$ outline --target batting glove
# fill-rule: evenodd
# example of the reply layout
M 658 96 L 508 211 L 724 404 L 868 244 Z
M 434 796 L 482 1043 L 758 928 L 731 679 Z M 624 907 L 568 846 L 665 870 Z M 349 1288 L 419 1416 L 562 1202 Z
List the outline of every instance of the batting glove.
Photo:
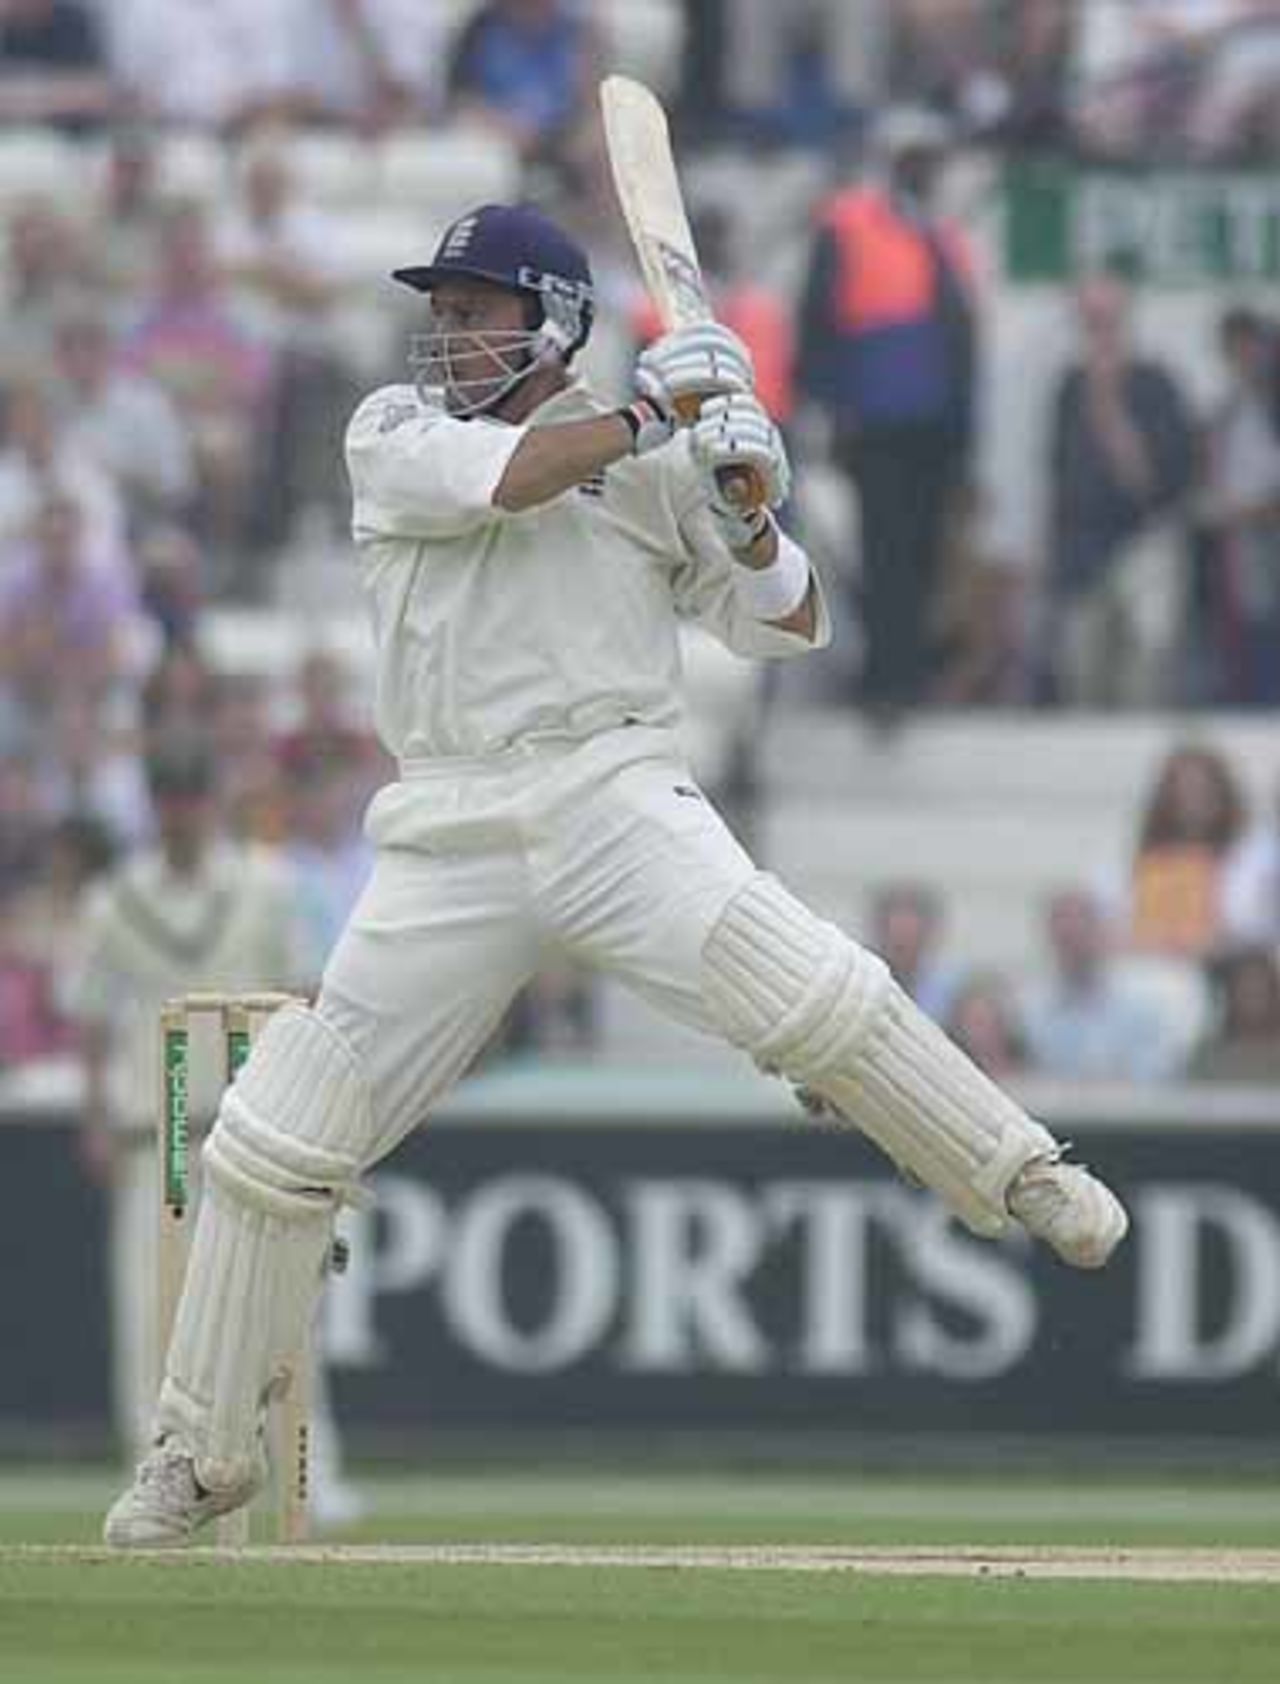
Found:
M 779 431 L 756 399 L 744 393 L 708 400 L 690 435 L 692 453 L 707 482 L 709 505 L 729 546 L 734 549 L 745 548 L 761 536 L 762 508 L 776 508 L 788 499 L 791 477 L 788 459 Z
M 696 413 L 700 400 L 717 395 L 752 392 L 755 374 L 750 353 L 740 337 L 713 321 L 674 330 L 655 341 L 642 352 L 637 363 L 635 381 L 638 390 L 665 410 L 673 410 L 689 419 Z

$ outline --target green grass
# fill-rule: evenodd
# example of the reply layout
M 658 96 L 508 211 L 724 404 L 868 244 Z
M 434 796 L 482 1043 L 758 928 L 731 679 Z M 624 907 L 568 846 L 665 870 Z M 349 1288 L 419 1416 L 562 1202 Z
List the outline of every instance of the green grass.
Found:
M 367 1542 L 505 1542 L 677 1544 L 802 1543 L 833 1545 L 1074 1544 L 1181 1547 L 1231 1545 L 1280 1548 L 1280 1482 L 1194 1480 L 1182 1484 L 1082 1478 L 1069 1483 L 1021 1477 L 1003 1483 L 984 1477 L 923 1480 L 832 1473 L 805 1477 L 749 1471 L 717 1475 L 605 1474 L 563 1469 L 555 1472 L 378 1477 L 363 1482 L 374 1515 L 342 1537 Z M 113 1474 L 0 1472 L 0 1542 L 93 1543 L 99 1536 L 101 1517 L 119 1482 Z
M 945 1580 L 894 1581 L 797 1574 L 484 1567 L 164 1565 L 124 1561 L 73 1572 L 55 1563 L 0 1565 L 0 1646 L 7 1678 L 23 1684 L 206 1684 L 234 1678 L 273 1684 L 438 1681 L 442 1684 L 548 1684 L 577 1679 L 614 1684 L 833 1683 L 849 1679 L 1004 1684 L 1222 1684 L 1275 1678 L 1280 1609 L 1270 1587 L 1186 1587 Z
M 876 1578 L 859 1574 L 727 1569 L 286 1562 L 248 1559 L 109 1559 L 24 1553 L 5 1544 L 92 1541 L 112 1480 L 65 1474 L 0 1476 L 0 1679 L 13 1684 L 403 1684 L 929 1684 L 1271 1684 L 1280 1654 L 1280 1587 L 1218 1583 L 1158 1584 L 1011 1578 Z M 572 1472 L 541 1475 L 447 1476 L 370 1484 L 378 1516 L 355 1535 L 378 1540 L 579 1543 L 804 1543 L 850 1546 L 1024 1543 L 1280 1547 L 1280 1492 L 1254 1484 L 1089 1483 L 857 1480 L 844 1476 L 602 1477 Z

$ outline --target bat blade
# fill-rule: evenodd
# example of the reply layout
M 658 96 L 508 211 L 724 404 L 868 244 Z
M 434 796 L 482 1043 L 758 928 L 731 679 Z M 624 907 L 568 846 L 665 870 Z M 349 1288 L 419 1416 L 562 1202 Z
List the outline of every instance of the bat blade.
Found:
M 661 103 L 643 83 L 617 74 L 606 77 L 600 85 L 600 105 L 615 191 L 650 296 L 664 331 L 712 320 L 713 312 L 689 225 L 671 145 L 668 121 Z M 764 486 L 755 470 L 734 467 L 721 470 L 717 478 L 723 495 L 743 509 L 765 503 Z M 695 398 L 676 405 L 685 421 L 695 419 L 699 401 Z
M 601 82 L 600 99 L 608 153 L 616 193 L 652 301 L 666 330 L 711 319 L 712 313 L 690 229 L 672 153 L 667 119 L 659 100 L 640 81 L 613 74 Z

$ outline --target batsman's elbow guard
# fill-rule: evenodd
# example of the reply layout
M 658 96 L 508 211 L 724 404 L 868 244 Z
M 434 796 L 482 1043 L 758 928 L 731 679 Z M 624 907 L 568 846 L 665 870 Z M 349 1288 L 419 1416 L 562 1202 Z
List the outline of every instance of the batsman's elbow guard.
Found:
M 1007 1189 L 1026 1162 L 1056 1150 L 1051 1136 L 981 1072 L 905 995 L 882 960 L 812 913 L 769 875 L 758 872 L 730 902 L 711 931 L 703 951 L 705 1001 L 726 1035 L 762 1067 L 826 1098 L 839 1114 L 877 1143 L 907 1176 L 933 1189 L 969 1228 L 987 1237 L 1003 1233 L 1011 1221 L 1005 1202 Z

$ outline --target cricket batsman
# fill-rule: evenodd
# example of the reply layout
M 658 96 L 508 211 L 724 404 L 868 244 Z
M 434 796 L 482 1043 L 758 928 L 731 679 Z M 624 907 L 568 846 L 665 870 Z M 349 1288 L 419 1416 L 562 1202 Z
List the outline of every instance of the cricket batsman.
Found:
M 468 1067 L 549 943 L 621 979 L 670 1016 L 724 1038 L 871 1137 L 908 1176 L 934 1190 L 971 1231 L 996 1237 L 1018 1223 L 1075 1267 L 1100 1267 L 1127 1231 L 1124 1207 L 915 1007 L 878 957 L 814 914 L 746 854 L 695 783 L 679 746 L 679 620 L 697 620 L 743 657 L 792 657 L 826 645 L 831 634 L 821 588 L 804 552 L 773 520 L 790 478 L 781 439 L 754 395 L 751 359 L 735 335 L 711 323 L 667 333 L 638 358 L 635 399 L 619 409 L 599 400 L 571 372 L 592 327 L 593 293 L 587 257 L 564 232 L 531 207 L 487 204 L 451 225 L 431 262 L 394 275 L 427 298 L 426 330 L 411 339 L 412 383 L 383 388 L 362 401 L 346 433 L 355 543 L 376 629 L 376 722 L 400 775 L 374 797 L 365 824 L 378 853 L 373 875 L 330 959 L 316 1003 L 278 1011 L 224 1099 L 203 1153 L 205 1191 L 155 1417 L 155 1442 L 105 1521 L 107 1542 L 127 1549 L 184 1544 L 205 1523 L 249 1501 L 264 1479 L 263 1402 L 315 1306 L 335 1211 Z M 747 510 L 724 491 L 748 469 L 767 505 Z M 691 425 L 677 418 L 694 396 L 702 407 Z

